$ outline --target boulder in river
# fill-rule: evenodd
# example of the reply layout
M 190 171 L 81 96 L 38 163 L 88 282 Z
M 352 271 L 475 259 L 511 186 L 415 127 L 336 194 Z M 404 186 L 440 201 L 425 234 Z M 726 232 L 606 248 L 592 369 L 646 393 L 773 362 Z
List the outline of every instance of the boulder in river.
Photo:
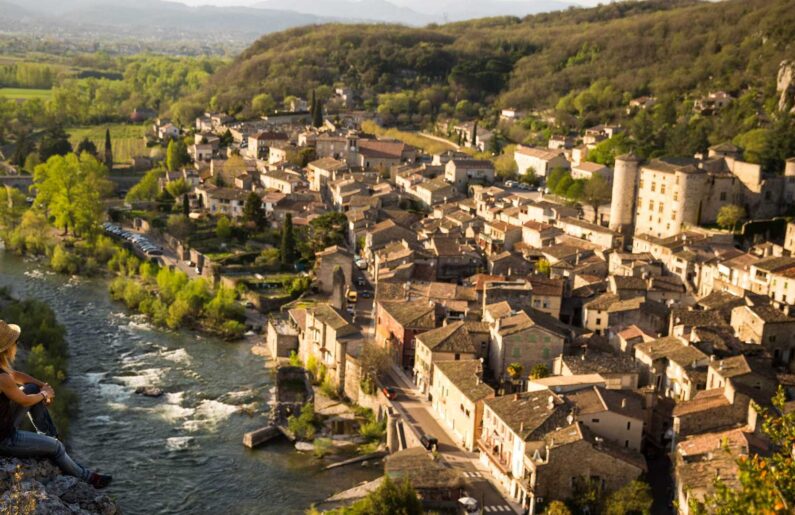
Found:
M 159 397 L 163 395 L 163 390 L 159 388 L 150 386 L 141 386 L 135 389 L 135 393 L 149 397 Z
M 296 450 L 303 452 L 313 452 L 314 450 L 314 446 L 312 443 L 304 442 L 297 442 L 295 445 Z

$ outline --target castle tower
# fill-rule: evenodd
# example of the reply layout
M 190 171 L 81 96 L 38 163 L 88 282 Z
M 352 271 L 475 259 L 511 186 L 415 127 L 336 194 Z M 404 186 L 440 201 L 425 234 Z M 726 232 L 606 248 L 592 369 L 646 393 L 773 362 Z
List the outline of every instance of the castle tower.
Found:
M 621 231 L 634 222 L 634 210 L 636 191 L 636 186 L 639 169 L 639 159 L 632 153 L 616 157 L 614 171 L 609 226 L 610 230 Z

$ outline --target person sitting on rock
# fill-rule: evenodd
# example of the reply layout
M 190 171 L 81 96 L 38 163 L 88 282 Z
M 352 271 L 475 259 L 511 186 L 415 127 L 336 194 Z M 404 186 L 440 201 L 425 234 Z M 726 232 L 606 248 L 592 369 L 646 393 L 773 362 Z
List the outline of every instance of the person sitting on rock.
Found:
M 46 407 L 55 397 L 55 392 L 50 385 L 21 372 L 13 370 L 11 366 L 16 355 L 18 341 L 21 331 L 19 326 L 0 320 L 0 455 L 21 458 L 48 458 L 57 464 L 64 473 L 78 478 L 99 489 L 107 487 L 113 478 L 108 475 L 102 475 L 92 471 L 75 462 L 66 452 L 64 445 L 58 438 L 57 430 Z M 21 431 L 18 427 L 27 413 L 37 432 Z

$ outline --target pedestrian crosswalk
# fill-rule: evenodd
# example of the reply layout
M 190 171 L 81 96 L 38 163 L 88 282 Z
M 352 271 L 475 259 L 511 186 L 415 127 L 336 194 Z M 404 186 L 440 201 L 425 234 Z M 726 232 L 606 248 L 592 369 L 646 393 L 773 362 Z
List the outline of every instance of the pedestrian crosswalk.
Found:
M 484 512 L 489 513 L 500 513 L 498 512 L 507 513 L 514 513 L 511 507 L 507 505 L 493 505 L 484 507 Z
M 462 473 L 464 477 L 473 478 L 482 478 L 483 476 L 481 472 L 464 472 Z

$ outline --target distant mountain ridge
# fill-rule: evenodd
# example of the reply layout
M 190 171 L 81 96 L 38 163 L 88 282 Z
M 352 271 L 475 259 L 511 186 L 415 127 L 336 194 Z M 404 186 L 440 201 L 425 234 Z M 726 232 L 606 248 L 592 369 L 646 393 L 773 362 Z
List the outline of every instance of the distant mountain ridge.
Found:
M 5 0 L 0 3 L 0 29 L 8 31 L 50 34 L 83 35 L 87 32 L 98 37 L 126 36 L 130 37 L 179 39 L 184 38 L 212 41 L 231 40 L 241 42 L 251 41 L 262 35 L 293 27 L 342 20 L 285 10 L 272 10 L 243 7 L 214 7 L 210 6 L 190 7 L 181 3 L 158 0 L 37 0 L 31 3 L 20 0 Z

